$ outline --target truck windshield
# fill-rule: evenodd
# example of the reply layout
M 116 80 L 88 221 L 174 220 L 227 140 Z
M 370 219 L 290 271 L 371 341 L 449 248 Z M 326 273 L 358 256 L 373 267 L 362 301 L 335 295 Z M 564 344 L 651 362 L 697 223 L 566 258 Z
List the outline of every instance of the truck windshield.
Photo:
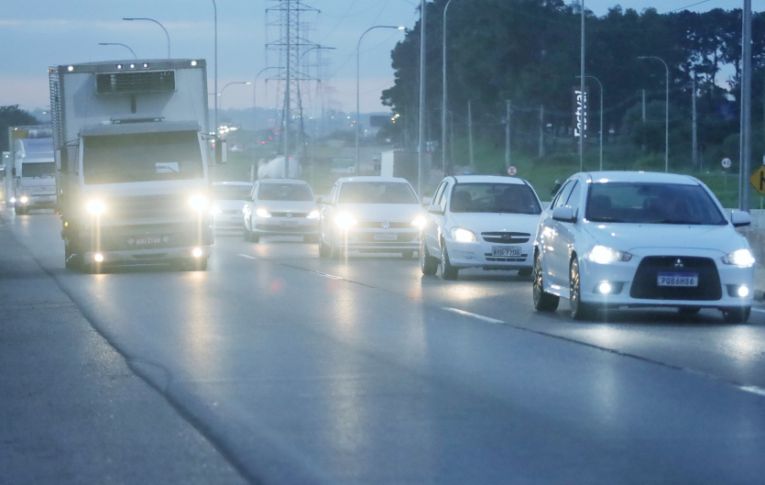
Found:
M 33 178 L 51 177 L 55 176 L 55 162 L 42 162 L 40 163 L 22 163 L 21 176 L 24 177 L 35 177 Z
M 170 132 L 168 133 L 148 133 L 124 135 L 95 136 L 85 138 L 84 145 L 83 172 L 85 184 L 97 184 L 188 179 L 203 177 L 203 167 L 200 146 L 196 132 Z

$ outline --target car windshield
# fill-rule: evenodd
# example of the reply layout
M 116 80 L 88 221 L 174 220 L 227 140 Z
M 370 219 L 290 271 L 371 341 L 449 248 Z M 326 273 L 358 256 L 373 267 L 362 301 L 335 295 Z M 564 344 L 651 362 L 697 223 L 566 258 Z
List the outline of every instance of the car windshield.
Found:
M 258 191 L 258 199 L 262 200 L 281 201 L 313 201 L 313 196 L 311 191 L 308 185 L 292 183 L 262 183 Z
M 593 222 L 607 222 L 669 224 L 724 225 L 727 221 L 707 191 L 699 185 L 661 183 L 606 182 L 590 184 L 587 200 L 586 218 Z
M 524 184 L 496 183 L 458 183 L 453 190 L 451 198 L 451 212 L 458 212 L 505 213 L 528 214 L 540 214 L 541 208 L 538 201 L 530 187 Z
M 94 184 L 193 179 L 204 177 L 204 170 L 197 132 L 169 132 L 167 133 L 148 133 L 124 135 L 92 136 L 85 138 L 83 165 L 85 184 Z
M 55 177 L 55 162 L 42 162 L 40 163 L 24 163 L 22 166 L 21 177 Z
M 350 182 L 342 185 L 338 201 L 342 203 L 385 204 L 417 204 L 417 198 L 413 190 L 407 183 L 399 182 Z
M 246 185 L 215 185 L 213 188 L 213 194 L 215 199 L 220 200 L 248 200 L 250 196 L 251 187 Z

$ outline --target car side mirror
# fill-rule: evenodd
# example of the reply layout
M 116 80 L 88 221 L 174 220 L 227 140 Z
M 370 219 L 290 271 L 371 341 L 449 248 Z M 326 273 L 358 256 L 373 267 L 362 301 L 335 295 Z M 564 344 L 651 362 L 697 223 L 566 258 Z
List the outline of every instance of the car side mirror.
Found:
M 558 207 L 554 209 L 552 215 L 553 219 L 558 221 L 565 222 L 576 222 L 576 215 L 575 211 L 572 207 L 566 206 L 564 207 Z
M 731 212 L 731 222 L 734 227 L 740 227 L 747 226 L 751 225 L 751 216 L 748 212 L 740 210 L 734 209 Z
M 316 196 L 315 198 L 315 202 L 320 205 L 324 204 L 324 200 L 322 196 Z

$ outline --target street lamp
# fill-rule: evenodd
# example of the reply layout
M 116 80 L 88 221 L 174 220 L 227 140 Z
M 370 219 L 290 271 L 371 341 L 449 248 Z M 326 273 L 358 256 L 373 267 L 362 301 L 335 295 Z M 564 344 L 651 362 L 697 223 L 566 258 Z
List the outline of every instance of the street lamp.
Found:
M 109 42 L 99 42 L 98 45 L 103 46 L 120 46 L 125 48 L 128 49 L 135 59 L 137 59 L 136 53 L 134 51 L 129 45 L 123 43 Z
M 418 198 L 422 197 L 422 187 L 424 167 L 425 132 L 426 90 L 426 10 L 427 4 L 426 0 L 421 0 L 420 5 L 420 42 L 419 65 L 419 78 L 418 129 L 418 161 L 417 194 Z
M 669 71 L 667 63 L 661 58 L 657 56 L 638 56 L 637 58 L 641 60 L 652 59 L 657 60 L 662 63 L 665 69 L 665 145 L 665 172 L 669 172 L 669 132 L 668 128 L 669 118 Z
M 225 84 L 221 90 L 221 91 L 216 97 L 222 97 L 224 93 L 227 88 L 233 85 L 252 85 L 252 81 L 233 81 Z M 216 124 L 216 132 L 218 128 Z
M 167 47 L 167 58 L 170 59 L 171 57 L 171 45 L 169 33 L 162 23 L 157 20 L 153 18 L 145 17 L 123 17 L 122 20 L 125 21 L 146 21 L 154 23 L 160 27 L 163 30 L 166 37 Z
M 366 34 L 373 30 L 380 29 L 395 29 L 403 32 L 406 28 L 402 26 L 380 25 L 376 25 L 369 28 L 362 33 L 357 41 L 356 52 L 356 115 L 355 138 L 355 174 L 359 176 L 360 170 L 360 98 L 360 49 L 361 43 Z
M 452 0 L 448 0 L 443 10 L 442 31 L 442 99 L 441 122 L 441 141 L 442 163 L 442 169 L 445 176 L 447 172 L 446 150 L 447 138 L 447 103 L 448 99 L 447 88 L 447 50 L 446 46 L 447 32 L 447 12 Z
M 603 102 L 603 86 L 600 80 L 596 76 L 590 75 L 585 75 L 585 78 L 589 78 L 595 80 L 599 86 L 600 94 L 600 101 L 599 105 L 600 109 L 600 116 L 599 139 L 599 170 L 602 171 L 603 169 L 603 115 L 604 111 Z M 578 79 L 581 76 L 577 76 Z

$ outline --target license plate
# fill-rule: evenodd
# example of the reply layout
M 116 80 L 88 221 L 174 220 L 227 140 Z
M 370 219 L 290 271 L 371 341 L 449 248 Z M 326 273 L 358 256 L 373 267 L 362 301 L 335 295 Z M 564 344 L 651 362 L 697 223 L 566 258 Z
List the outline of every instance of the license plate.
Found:
M 169 242 L 169 237 L 168 236 L 142 236 L 138 237 L 132 237 L 127 240 L 130 245 L 141 246 L 155 245 Z
M 492 256 L 497 257 L 518 257 L 522 256 L 522 248 L 519 246 L 493 246 L 492 249 Z
M 398 238 L 396 234 L 381 233 L 378 233 L 374 234 L 373 239 L 377 241 L 396 241 Z
M 698 287 L 699 278 L 697 273 L 659 273 L 657 277 L 657 286 L 662 287 Z

